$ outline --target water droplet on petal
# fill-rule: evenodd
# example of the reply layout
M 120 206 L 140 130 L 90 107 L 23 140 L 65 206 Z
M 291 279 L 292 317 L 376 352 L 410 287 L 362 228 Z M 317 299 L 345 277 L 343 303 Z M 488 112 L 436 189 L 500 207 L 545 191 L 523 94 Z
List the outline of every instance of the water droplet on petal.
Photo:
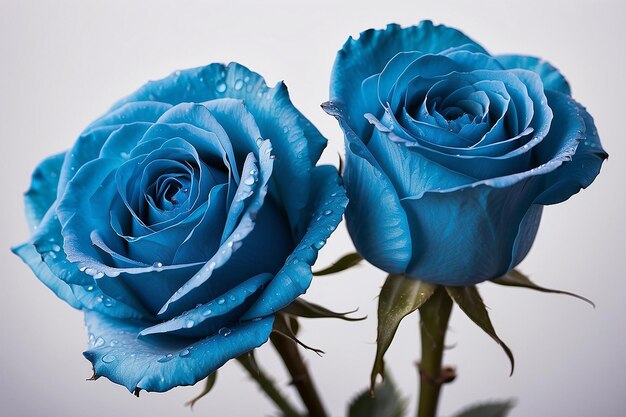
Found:
M 185 327 L 188 328 L 190 328 L 194 326 L 195 322 L 192 320 L 187 320 L 185 323 Z
M 153 265 L 152 264 L 154 270 L 158 272 L 162 271 L 163 267 L 163 264 L 164 263 L 156 261 L 158 262 L 154 262 Z
M 98 337 L 95 341 L 93 345 L 93 347 L 97 348 L 98 347 L 103 346 L 105 343 L 105 341 L 102 337 Z
M 111 307 L 113 304 L 113 302 L 111 298 L 106 297 L 103 302 L 104 306 L 107 307 Z
M 329 210 L 326 210 L 322 213 L 326 216 L 327 216 L 333 213 L 333 210 L 327 209 Z
M 106 363 L 110 363 L 114 362 L 117 358 L 112 354 L 106 354 L 106 355 L 102 357 L 102 362 Z
M 235 301 L 236 299 L 234 295 L 230 295 L 229 298 L 230 301 Z
M 245 178 L 243 182 L 245 183 L 243 184 L 250 186 L 254 184 L 255 180 L 256 179 L 252 176 L 248 176 L 250 177 Z
M 226 337 L 232 333 L 231 329 L 230 329 L 226 327 L 221 327 L 218 332 L 221 336 Z
M 219 305 L 223 305 L 225 303 L 225 299 L 223 298 L 221 298 L 217 300 L 217 304 Z
M 111 347 L 115 347 L 120 345 L 120 342 L 116 340 L 112 340 L 109 344 Z
M 290 129 L 288 126 L 284 126 L 283 128 L 283 132 L 286 133 L 288 133 Z
M 181 357 L 185 357 L 189 355 L 190 354 L 190 350 L 188 349 L 184 349 L 184 350 L 180 352 L 179 356 Z
M 240 79 L 239 79 L 235 81 L 234 87 L 236 90 L 240 90 L 243 86 L 244 82 Z
M 206 316 L 210 316 L 212 313 L 212 311 L 213 310 L 209 309 L 205 311 L 201 314 L 206 317 Z
M 326 241 L 325 240 L 321 240 L 319 241 L 314 243 L 313 245 L 315 248 L 319 250 L 320 249 L 325 245 Z
M 105 274 L 102 272 L 95 272 L 97 273 L 93 274 L 94 279 L 98 279 L 103 278 Z
M 225 83 L 223 82 L 219 82 L 216 86 L 215 88 L 217 92 L 222 93 L 224 93 L 225 92 L 227 87 Z
M 162 363 L 170 361 L 173 357 L 173 355 L 172 354 L 168 354 L 158 359 L 158 362 Z

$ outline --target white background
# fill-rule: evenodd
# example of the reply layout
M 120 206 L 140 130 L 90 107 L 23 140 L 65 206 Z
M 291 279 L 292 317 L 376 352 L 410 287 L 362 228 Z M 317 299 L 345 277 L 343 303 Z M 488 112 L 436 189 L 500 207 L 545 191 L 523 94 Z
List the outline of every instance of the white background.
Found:
M 603 143 L 611 156 L 593 186 L 560 206 L 547 207 L 535 246 L 520 268 L 541 284 L 581 293 L 597 302 L 596 310 L 572 298 L 483 284 L 480 288 L 498 333 L 513 349 L 518 365 L 510 378 L 508 361 L 498 346 L 456 310 L 453 314 L 448 342 L 456 347 L 446 352 L 445 362 L 457 366 L 459 378 L 444 389 L 440 413 L 446 417 L 473 401 L 517 397 L 518 405 L 510 416 L 626 416 L 626 309 L 624 305 L 625 207 L 626 152 L 624 129 L 626 9 L 623 1 L 364 1 L 159 1 L 63 1 L 37 2 L 0 0 L 0 159 L 2 201 L 0 259 L 0 414 L 4 416 L 192 416 L 184 405 L 201 387 L 175 389 L 167 394 L 144 394 L 138 399 L 110 381 L 85 382 L 91 367 L 81 354 L 86 342 L 81 315 L 54 297 L 8 249 L 28 238 L 20 195 L 28 187 L 30 172 L 42 158 L 69 147 L 82 128 L 117 100 L 150 79 L 158 79 L 177 69 L 217 62 L 239 61 L 265 76 L 270 84 L 284 78 L 296 104 L 331 141 L 323 160 L 335 164 L 337 152 L 343 152 L 342 135 L 335 122 L 318 107 L 327 97 L 329 74 L 335 53 L 349 35 L 394 21 L 408 26 L 426 18 L 462 29 L 493 53 L 515 52 L 540 55 L 558 66 L 572 83 L 574 95 L 595 117 Z M 341 311 L 358 307 L 370 319 L 356 324 L 333 321 L 306 321 L 301 339 L 328 352 L 322 359 L 311 353 L 304 353 L 333 416 L 345 415 L 345 404 L 357 389 L 365 388 L 374 354 L 376 296 L 386 274 L 366 265 L 343 275 L 316 279 L 306 297 Z M 233 362 L 223 367 L 215 391 L 196 405 L 193 416 L 276 416 L 272 406 Z M 414 409 L 417 381 L 414 363 L 419 358 L 417 316 L 406 318 L 388 355 L 388 366 Z M 318 265 L 325 265 L 352 247 L 342 226 L 322 252 Z M 279 384 L 288 390 L 286 376 L 269 345 L 259 354 L 260 365 L 276 374 Z

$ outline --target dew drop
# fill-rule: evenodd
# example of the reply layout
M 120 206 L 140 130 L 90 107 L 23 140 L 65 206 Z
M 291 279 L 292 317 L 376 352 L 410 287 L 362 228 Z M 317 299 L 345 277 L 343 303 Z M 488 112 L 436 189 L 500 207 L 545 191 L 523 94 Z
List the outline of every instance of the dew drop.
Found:
M 93 344 L 94 348 L 97 348 L 103 346 L 105 344 L 105 340 L 101 337 L 98 337 Z
M 325 245 L 326 241 L 325 240 L 321 240 L 319 241 L 314 243 L 313 245 L 315 248 L 319 250 L 320 249 Z
M 95 272 L 97 273 L 93 274 L 94 279 L 98 279 L 103 278 L 105 274 L 102 272 Z
M 217 300 L 217 304 L 219 305 L 223 305 L 225 303 L 225 299 L 223 298 L 221 298 Z
M 241 90 L 241 89 L 243 86 L 244 82 L 240 79 L 239 79 L 235 81 L 234 88 L 237 90 Z
M 263 139 L 259 137 L 259 138 L 256 139 L 256 142 L 257 146 L 261 147 L 260 146 L 262 145 Z
M 211 315 L 212 314 L 212 310 L 210 309 L 208 309 L 201 314 L 206 317 Z
M 290 129 L 289 128 L 288 126 L 284 126 L 283 128 L 283 132 L 286 133 L 288 133 Z
M 180 352 L 179 356 L 181 357 L 185 357 L 189 355 L 190 354 L 190 350 L 188 349 L 184 349 L 184 350 Z
M 168 354 L 158 359 L 158 362 L 162 363 L 170 361 L 173 357 L 173 355 L 172 354 Z
M 55 244 L 54 243 L 51 247 L 52 251 L 57 252 L 58 252 L 62 249 L 61 248 L 59 245 Z
M 245 183 L 243 184 L 250 186 L 254 184 L 255 180 L 256 179 L 252 176 L 248 176 L 250 177 L 245 178 L 243 182 Z
M 230 295 L 229 298 L 230 301 L 235 301 L 236 299 L 234 295 Z
M 160 272 L 163 268 L 163 264 L 164 263 L 156 261 L 158 262 L 154 262 L 152 266 L 155 271 Z
M 327 216 L 333 213 L 333 210 L 327 209 L 329 210 L 326 210 L 322 213 L 326 216 Z
M 232 333 L 231 329 L 230 329 L 226 327 L 221 327 L 218 332 L 221 336 L 226 337 Z
M 185 327 L 188 328 L 190 328 L 194 326 L 195 322 L 192 320 L 187 320 L 185 323 Z
M 114 304 L 113 303 L 112 299 L 107 297 L 107 298 L 104 299 L 103 303 L 105 307 L 110 307 Z
M 111 347 L 115 347 L 120 345 L 120 342 L 116 340 L 112 340 L 109 344 Z
M 117 358 L 114 355 L 110 354 L 106 354 L 106 355 L 102 357 L 102 362 L 107 363 L 107 364 L 110 363 L 114 362 Z
M 215 88 L 217 92 L 222 93 L 224 93 L 226 90 L 226 84 L 223 82 L 219 82 L 216 86 Z
M 129 153 L 125 152 L 121 152 L 120 155 L 120 157 L 124 159 L 128 159 L 130 157 Z

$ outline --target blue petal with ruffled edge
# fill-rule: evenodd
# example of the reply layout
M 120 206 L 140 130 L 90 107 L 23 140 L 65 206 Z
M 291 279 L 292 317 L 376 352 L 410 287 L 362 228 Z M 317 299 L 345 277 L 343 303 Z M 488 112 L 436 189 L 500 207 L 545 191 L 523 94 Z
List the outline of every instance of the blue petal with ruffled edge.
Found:
M 555 112 L 555 117 L 562 118 L 562 113 L 570 115 L 577 112 L 584 124 L 584 136 L 580 135 L 575 153 L 571 156 L 571 160 L 566 159 L 563 165 L 548 174 L 543 178 L 545 191 L 536 199 L 536 204 L 556 204 L 566 200 L 571 196 L 590 185 L 599 173 L 604 160 L 608 158 L 608 154 L 602 147 L 594 121 L 592 117 L 583 106 L 571 99 L 567 100 L 560 93 L 547 93 L 549 101 Z M 556 124 L 554 129 L 559 130 L 566 124 Z
M 330 94 L 331 101 L 350 104 L 346 114 L 346 121 L 352 128 L 359 138 L 369 126 L 363 117 L 364 113 L 373 113 L 368 102 L 364 101 L 361 95 L 361 82 L 370 76 L 381 72 L 386 64 L 399 52 L 418 51 L 425 53 L 437 53 L 451 48 L 472 45 L 473 50 L 486 53 L 483 48 L 460 31 L 441 25 L 435 25 L 430 21 L 423 21 L 419 25 L 403 28 L 396 24 L 389 25 L 383 30 L 375 30 L 371 29 L 361 33 L 357 39 L 349 38 L 338 53 L 331 73 Z
M 217 333 L 198 341 L 164 336 L 157 342 L 138 338 L 139 333 L 152 324 L 148 322 L 115 319 L 93 312 L 87 311 L 84 316 L 90 339 L 89 349 L 83 354 L 93 365 L 95 377 L 103 376 L 116 383 L 123 385 L 131 392 L 142 390 L 157 392 L 164 392 L 176 386 L 192 385 L 206 377 L 229 360 L 253 349 L 266 342 L 272 329 L 273 317 L 268 317 L 261 320 L 238 323 L 227 328 L 223 328 Z
M 571 90 L 569 84 L 564 76 L 559 71 L 559 70 L 543 59 L 531 56 L 515 55 L 499 55 L 495 57 L 506 69 L 514 69 L 516 68 L 529 70 L 538 74 L 541 78 L 545 89 L 551 90 L 571 96 Z
M 75 297 L 69 285 L 54 275 L 43 261 L 40 255 L 32 244 L 26 243 L 19 246 L 12 248 L 13 253 L 20 257 L 31 269 L 38 279 L 51 290 L 61 299 L 73 307 L 79 309 L 83 307 L 82 303 Z
M 48 210 L 57 198 L 56 190 L 62 165 L 65 157 L 65 152 L 48 157 L 40 163 L 33 172 L 31 179 L 31 185 L 24 195 L 24 199 L 26 218 L 31 232 L 34 232 Z
M 343 212 L 348 202 L 342 182 L 335 167 L 326 165 L 313 168 L 311 180 L 311 188 L 314 192 L 310 206 L 311 217 L 305 234 L 297 247 L 285 261 L 285 265 L 270 282 L 253 306 L 242 316 L 244 320 L 270 315 L 286 306 L 306 291 L 310 284 L 312 277 L 311 267 L 317 258 L 318 251 L 325 245 L 328 238 L 342 219 Z
M 356 135 L 345 120 L 345 113 L 338 103 L 328 102 L 322 106 L 328 114 L 337 118 L 344 133 L 346 146 L 346 168 L 343 176 L 350 201 L 346 209 L 346 218 L 348 230 L 357 250 L 371 263 L 388 272 L 403 273 L 411 258 L 412 244 L 408 222 L 396 191 L 388 178 L 370 152 Z M 381 205 L 386 210 L 380 210 Z

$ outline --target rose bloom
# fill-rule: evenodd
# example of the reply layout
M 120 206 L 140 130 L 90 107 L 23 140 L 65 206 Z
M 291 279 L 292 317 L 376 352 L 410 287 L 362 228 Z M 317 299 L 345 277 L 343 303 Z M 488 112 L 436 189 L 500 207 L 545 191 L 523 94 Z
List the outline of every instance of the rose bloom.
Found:
M 104 376 L 132 391 L 165 391 L 175 386 L 194 384 L 228 361 L 266 342 L 272 329 L 273 315 L 307 290 L 311 280 L 311 263 L 340 220 L 347 201 L 336 167 L 315 165 L 327 141 L 292 104 L 283 82 L 269 89 L 261 76 L 236 63 L 226 66 L 219 64 L 177 72 L 162 80 L 150 82 L 119 102 L 85 129 L 69 151 L 47 158 L 35 171 L 24 201 L 32 235 L 28 242 L 14 249 L 43 283 L 73 307 L 84 310 L 90 345 L 84 356 L 93 363 L 94 377 Z
M 592 117 L 571 95 L 567 81 L 555 67 L 538 58 L 516 55 L 492 56 L 480 45 L 457 30 L 426 21 L 406 29 L 392 24 L 383 30 L 366 30 L 356 39 L 350 38 L 338 53 L 332 73 L 329 103 L 325 103 L 326 110 L 337 118 L 345 134 L 346 152 L 345 183 L 350 202 L 346 210 L 347 226 L 356 248 L 369 262 L 386 271 L 444 285 L 469 285 L 501 276 L 521 262 L 528 252 L 535 237 L 544 205 L 562 202 L 594 181 L 607 154 L 602 148 Z

